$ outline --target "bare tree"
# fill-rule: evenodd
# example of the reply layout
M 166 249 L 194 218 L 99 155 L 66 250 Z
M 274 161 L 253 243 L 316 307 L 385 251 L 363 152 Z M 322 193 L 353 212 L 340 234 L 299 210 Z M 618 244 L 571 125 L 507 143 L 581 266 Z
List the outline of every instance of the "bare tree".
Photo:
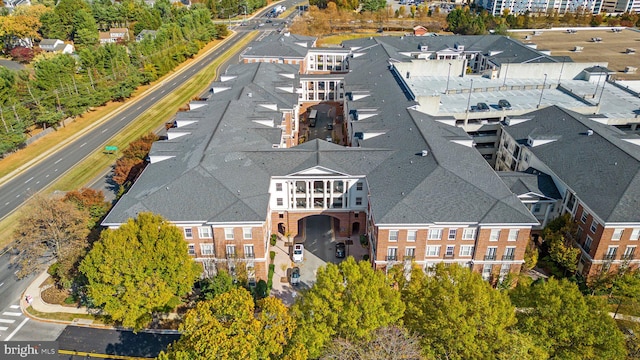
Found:
M 13 259 L 13 263 L 20 265 L 20 269 L 16 274 L 21 278 L 44 268 L 48 260 L 52 258 L 60 263 L 59 274 L 63 276 L 69 273 L 85 250 L 87 246 L 88 225 L 89 214 L 81 212 L 72 202 L 65 202 L 58 198 L 53 198 L 42 195 L 36 195 L 27 206 L 20 220 L 19 225 L 14 234 L 15 246 L 19 254 Z
M 421 353 L 421 347 L 417 336 L 408 334 L 407 330 L 403 328 L 394 326 L 380 328 L 375 331 L 370 341 L 359 343 L 353 343 L 343 339 L 335 339 L 327 348 L 321 359 L 327 360 L 419 360 L 424 358 Z

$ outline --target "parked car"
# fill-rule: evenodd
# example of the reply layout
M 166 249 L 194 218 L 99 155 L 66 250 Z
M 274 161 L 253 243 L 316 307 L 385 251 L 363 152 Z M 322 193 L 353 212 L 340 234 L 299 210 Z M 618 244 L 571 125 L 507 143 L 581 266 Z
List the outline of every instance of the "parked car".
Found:
M 304 261 L 303 260 L 304 254 L 304 248 L 302 244 L 295 244 L 293 250 L 293 255 L 292 257 L 294 262 L 296 263 Z
M 328 124 L 327 126 L 327 130 L 333 130 L 333 124 Z
M 291 272 L 290 282 L 292 286 L 298 286 L 300 282 L 300 271 L 299 267 L 294 267 Z
M 336 258 L 344 258 L 346 253 L 346 244 L 341 242 L 336 244 L 335 253 Z
M 328 142 L 333 142 L 333 140 L 331 136 L 327 136 L 325 140 Z
M 498 107 L 500 107 L 502 109 L 511 109 L 511 104 L 506 99 L 502 99 L 498 101 Z
M 487 103 L 482 102 L 478 102 L 476 106 L 476 111 L 490 111 L 490 109 Z

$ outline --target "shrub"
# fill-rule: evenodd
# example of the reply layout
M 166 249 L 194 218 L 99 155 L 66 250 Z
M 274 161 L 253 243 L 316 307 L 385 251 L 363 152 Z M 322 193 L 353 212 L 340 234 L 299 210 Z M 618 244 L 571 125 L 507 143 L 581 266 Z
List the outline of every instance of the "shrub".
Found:
M 271 246 L 275 246 L 277 241 L 277 235 L 275 234 L 271 234 L 270 240 L 270 244 Z
M 270 263 L 268 272 L 267 289 L 269 293 L 272 288 L 273 282 L 273 277 L 275 270 L 275 265 Z
M 368 240 L 367 236 L 363 234 L 364 235 L 360 235 L 360 242 L 363 247 L 367 247 L 368 245 Z
M 364 256 L 363 254 L 363 261 L 369 261 L 370 257 L 369 254 L 365 254 Z
M 270 251 L 270 259 L 273 264 L 274 258 L 275 260 L 276 253 L 275 251 Z
M 71 304 L 75 304 L 76 302 L 75 297 L 73 296 L 67 296 L 69 297 L 65 298 L 64 303 L 69 305 Z
M 268 290 L 270 289 L 267 283 L 263 280 L 259 280 L 256 287 L 255 292 L 256 299 L 259 300 L 267 297 Z

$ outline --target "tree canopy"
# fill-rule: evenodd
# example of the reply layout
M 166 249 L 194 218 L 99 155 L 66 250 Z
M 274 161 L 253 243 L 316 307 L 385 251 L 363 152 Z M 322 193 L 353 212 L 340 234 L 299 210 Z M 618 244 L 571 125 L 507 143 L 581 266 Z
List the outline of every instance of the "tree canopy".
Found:
M 251 294 L 245 288 L 234 288 L 228 292 L 221 294 L 213 299 L 198 303 L 194 309 L 188 311 L 180 328 L 182 334 L 180 339 L 169 347 L 167 351 L 160 354 L 158 360 L 189 359 L 279 359 L 285 352 L 285 348 L 289 345 L 296 326 L 295 321 L 281 301 L 274 298 L 266 298 L 259 301 L 256 308 Z M 298 348 L 301 352 L 301 357 L 305 356 L 304 349 Z
M 131 219 L 116 230 L 108 229 L 102 232 L 100 240 L 96 242 L 80 265 L 80 271 L 85 275 L 87 282 L 87 294 L 94 306 L 101 307 L 111 319 L 124 326 L 139 329 L 146 325 L 151 319 L 152 313 L 166 310 L 179 304 L 179 298 L 189 292 L 200 273 L 201 269 L 188 254 L 187 245 L 180 230 L 160 216 L 149 213 L 140 213 L 136 219 Z
M 329 264 L 325 267 L 318 269 L 316 283 L 308 291 L 303 291 L 292 308 L 293 313 L 300 325 L 296 335 L 309 351 L 309 356 L 315 358 L 320 356 L 323 348 L 333 338 L 339 337 L 351 341 L 369 340 L 374 330 L 386 326 L 400 324 L 405 307 L 398 291 L 393 289 L 389 280 L 383 272 L 373 270 L 370 264 L 365 261 L 358 263 L 351 257 L 337 265 Z
M 536 344 L 547 352 L 550 358 L 559 359 L 577 360 L 594 359 L 624 359 L 626 355 L 624 338 L 614 321 L 608 314 L 608 308 L 597 298 L 583 295 L 575 284 L 565 279 L 559 280 L 551 277 L 548 281 L 535 283 L 529 287 L 525 286 L 518 286 L 512 293 L 512 298 L 515 304 L 521 309 L 517 314 L 518 320 L 517 327 L 523 333 L 528 335 Z

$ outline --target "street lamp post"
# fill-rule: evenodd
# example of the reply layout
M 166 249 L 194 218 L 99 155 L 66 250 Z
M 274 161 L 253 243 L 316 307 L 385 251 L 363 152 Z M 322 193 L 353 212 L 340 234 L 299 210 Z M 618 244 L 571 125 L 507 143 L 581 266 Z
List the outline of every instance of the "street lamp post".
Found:
M 243 23 L 244 24 L 246 24 L 247 7 L 246 5 L 245 5 L 241 5 L 239 6 L 243 7 L 244 12 Z
M 448 93 L 449 85 L 450 75 L 452 63 L 449 63 L 448 73 L 446 87 L 445 94 Z
M 545 87 L 546 85 L 547 75 L 545 72 L 544 77 L 543 86 L 537 107 L 538 109 L 541 105 L 541 102 L 542 100 Z

